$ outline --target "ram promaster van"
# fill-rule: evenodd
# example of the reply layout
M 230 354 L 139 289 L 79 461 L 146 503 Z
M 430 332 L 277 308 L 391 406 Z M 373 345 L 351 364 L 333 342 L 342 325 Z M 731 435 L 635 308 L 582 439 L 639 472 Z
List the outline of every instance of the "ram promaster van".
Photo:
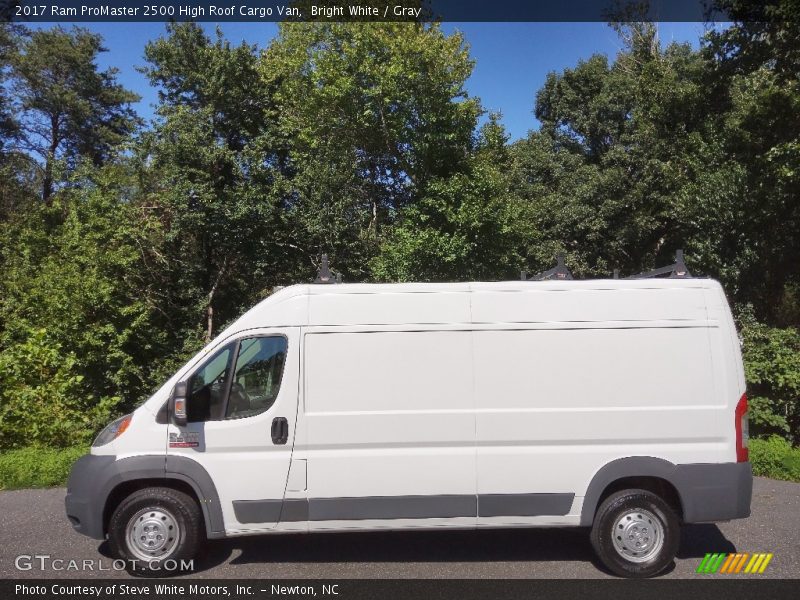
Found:
M 66 498 L 66 514 L 77 531 L 98 540 L 107 538 L 114 556 L 152 568 L 163 560 L 191 559 L 207 539 L 267 533 L 405 529 L 532 527 L 588 527 L 597 554 L 610 571 L 623 576 L 653 576 L 669 566 L 677 552 L 681 524 L 735 519 L 749 516 L 752 482 L 747 446 L 747 405 L 739 339 L 721 286 L 711 279 L 676 278 L 576 281 L 566 279 L 490 283 L 294 285 L 278 291 L 243 315 L 189 362 L 136 411 L 111 423 L 72 470 Z

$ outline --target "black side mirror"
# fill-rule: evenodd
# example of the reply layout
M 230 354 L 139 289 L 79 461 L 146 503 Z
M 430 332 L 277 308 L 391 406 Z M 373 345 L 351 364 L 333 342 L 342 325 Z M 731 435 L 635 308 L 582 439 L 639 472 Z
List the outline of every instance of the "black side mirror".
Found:
M 170 414 L 173 424 L 182 427 L 187 425 L 187 411 L 188 389 L 187 381 L 177 383 L 174 387 L 170 400 Z

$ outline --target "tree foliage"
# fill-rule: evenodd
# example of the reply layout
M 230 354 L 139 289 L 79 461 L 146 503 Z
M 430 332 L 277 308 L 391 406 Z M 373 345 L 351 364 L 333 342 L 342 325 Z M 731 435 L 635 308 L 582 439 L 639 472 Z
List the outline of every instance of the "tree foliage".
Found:
M 269 136 L 270 93 L 258 81 L 256 49 L 245 44 L 233 48 L 220 34 L 212 41 L 197 24 L 169 24 L 166 36 L 146 45 L 145 56 L 149 64 L 142 70 L 159 90 L 158 117 L 151 130 L 143 135 L 137 150 L 141 164 L 153 186 L 146 189 L 147 205 L 161 215 L 164 225 L 162 283 L 181 328 L 196 332 L 196 336 L 208 341 L 221 324 L 234 317 L 269 285 L 274 274 L 264 272 L 273 259 L 274 245 L 270 232 L 277 228 L 279 218 L 270 184 L 279 159 L 270 149 L 258 145 L 260 136 Z M 261 282 L 264 287 L 251 288 L 253 282 Z
M 732 227 L 714 230 L 728 254 L 735 257 L 739 272 L 735 287 L 736 299 L 742 302 L 752 302 L 759 317 L 781 325 L 800 324 L 800 265 L 797 259 L 800 253 L 800 125 L 800 23 L 796 17 L 798 5 L 795 0 L 772 0 L 768 2 L 749 0 L 724 0 L 720 3 L 738 21 L 725 30 L 709 32 L 704 50 L 709 66 L 708 80 L 713 85 L 721 107 L 717 119 L 723 142 L 723 156 L 737 172 L 736 187 L 731 194 L 730 205 L 738 220 Z
M 671 44 L 664 48 L 659 44 L 656 27 L 648 23 L 619 26 L 625 46 L 613 62 L 598 54 L 559 74 L 551 73 L 537 96 L 535 113 L 543 127 L 514 146 L 516 188 L 529 207 L 528 216 L 535 231 L 528 254 L 534 266 L 541 266 L 544 259 L 552 261 L 552 245 L 567 252 L 576 271 L 586 275 L 608 275 L 616 267 L 624 273 L 635 273 L 669 261 L 677 247 L 685 247 L 695 256 L 693 218 L 703 212 L 703 188 L 715 150 L 715 135 L 707 130 L 705 110 L 710 102 L 703 80 L 704 65 L 701 57 L 686 44 Z M 550 257 L 540 255 L 543 248 L 549 249 Z
M 491 115 L 490 120 L 482 127 L 472 156 L 461 172 L 432 180 L 418 200 L 404 208 L 397 223 L 383 242 L 380 254 L 373 263 L 374 276 L 379 280 L 400 281 L 436 281 L 486 280 L 517 277 L 521 260 L 517 252 L 523 241 L 518 225 L 521 214 L 519 204 L 510 195 L 506 173 L 510 160 L 506 147 L 507 136 L 499 122 L 499 115 Z
M 96 59 L 104 49 L 100 35 L 75 27 L 70 31 L 56 27 L 48 30 L 36 30 L 23 37 L 16 52 L 12 53 L 11 62 L 13 69 L 12 89 L 17 104 L 21 150 L 38 157 L 42 164 L 42 199 L 48 202 L 53 193 L 59 168 L 72 171 L 81 157 L 100 165 L 108 158 L 111 151 L 131 134 L 136 121 L 129 104 L 139 98 L 116 82 L 117 69 L 98 70 Z
M 47 341 L 46 330 L 33 330 L 27 340 L 0 351 L 0 447 L 5 449 L 36 445 L 49 445 L 65 447 L 87 443 L 95 430 L 106 422 L 116 402 L 113 398 L 93 398 L 85 396 L 81 385 L 82 377 L 78 372 L 78 360 L 74 354 L 64 353 L 59 345 Z
M 780 328 L 770 327 L 755 321 L 750 310 L 744 310 L 740 316 L 744 353 L 751 417 L 756 434 L 777 434 L 788 436 L 796 445 L 800 440 L 800 332 L 795 328 Z
M 0 338 L 3 348 L 25 343 L 36 331 L 46 330 L 47 342 L 78 358 L 84 396 L 125 398 L 128 405 L 151 389 L 153 370 L 164 356 L 171 353 L 182 336 L 171 329 L 170 318 L 164 315 L 158 282 L 150 277 L 158 269 L 159 251 L 153 247 L 160 237 L 160 224 L 145 211 L 127 201 L 134 175 L 121 164 L 77 173 L 82 185 L 59 194 L 57 204 L 30 209 L 0 230 L 0 258 L 5 265 L 0 292 Z
M 286 23 L 259 65 L 266 87 L 274 89 L 279 137 L 289 150 L 284 193 L 292 235 L 290 242 L 298 257 L 298 273 L 307 272 L 321 252 L 328 252 L 347 277 L 359 279 L 371 278 L 369 263 L 379 250 L 384 228 L 391 225 L 400 211 L 420 198 L 432 183 L 465 170 L 480 109 L 478 100 L 467 95 L 464 85 L 474 66 L 461 34 L 445 35 L 437 25 L 410 23 L 332 23 L 318 24 Z

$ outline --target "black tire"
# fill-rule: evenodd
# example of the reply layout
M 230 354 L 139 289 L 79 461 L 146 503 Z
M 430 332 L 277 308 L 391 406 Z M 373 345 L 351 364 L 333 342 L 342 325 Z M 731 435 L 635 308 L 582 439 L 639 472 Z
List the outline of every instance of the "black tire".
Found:
M 195 500 L 187 494 L 171 488 L 159 487 L 151 487 L 136 491 L 122 501 L 111 516 L 108 527 L 110 549 L 114 558 L 125 560 L 126 568 L 132 573 L 150 576 L 167 576 L 179 572 L 182 563 L 195 558 L 205 538 L 200 508 Z M 150 515 L 161 514 L 156 511 L 163 511 L 174 524 L 170 529 L 175 532 L 176 539 L 170 546 L 166 546 L 163 554 L 158 554 L 149 559 L 142 558 L 142 552 L 132 547 L 127 535 L 128 525 L 135 516 L 153 509 Z
M 614 493 L 603 501 L 596 513 L 591 532 L 591 542 L 601 562 L 616 575 L 631 578 L 645 578 L 657 575 L 666 569 L 672 562 L 677 552 L 680 539 L 680 522 L 672 508 L 656 494 L 642 489 L 628 489 Z M 654 530 L 660 537 L 660 544 L 653 544 Z M 641 543 L 648 551 L 640 552 L 635 543 Z M 621 526 L 620 520 L 627 523 Z M 619 551 L 617 546 L 623 546 Z M 640 554 L 637 558 L 634 553 Z

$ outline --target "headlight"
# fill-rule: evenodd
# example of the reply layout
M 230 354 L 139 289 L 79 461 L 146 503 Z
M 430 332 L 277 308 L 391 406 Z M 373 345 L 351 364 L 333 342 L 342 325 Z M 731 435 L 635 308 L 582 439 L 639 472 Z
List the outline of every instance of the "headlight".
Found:
M 110 442 L 120 436 L 129 427 L 132 417 L 131 413 L 117 419 L 106 426 L 97 436 L 92 445 L 94 447 L 102 446 Z

